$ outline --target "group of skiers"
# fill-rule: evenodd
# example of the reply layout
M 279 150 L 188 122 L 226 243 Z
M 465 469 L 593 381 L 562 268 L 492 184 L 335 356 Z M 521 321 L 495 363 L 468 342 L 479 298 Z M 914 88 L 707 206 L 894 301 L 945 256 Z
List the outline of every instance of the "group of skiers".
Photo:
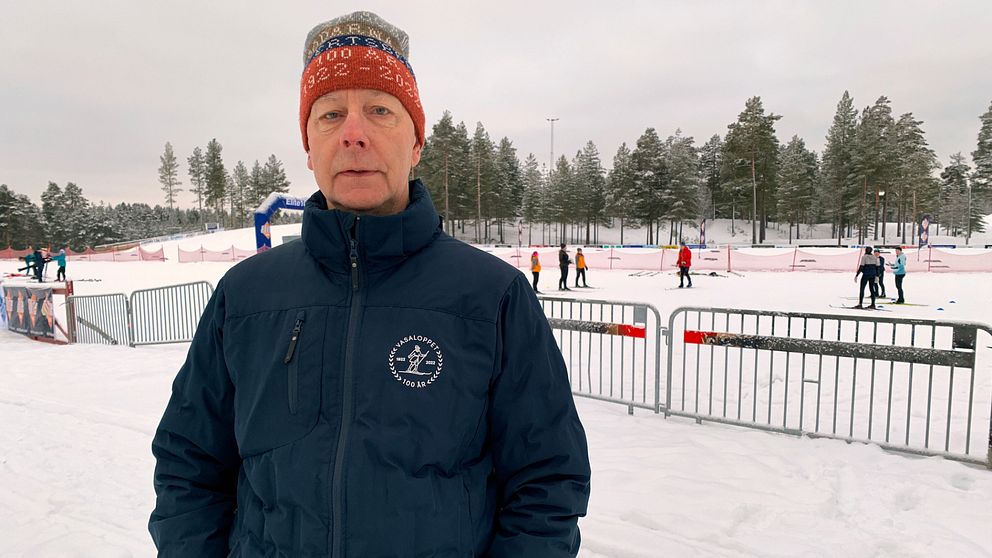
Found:
M 39 248 L 34 247 L 31 252 L 20 258 L 27 264 L 17 270 L 25 272 L 29 276 L 33 276 L 40 283 L 44 282 L 44 270 L 48 262 L 54 261 L 58 266 L 56 281 L 65 281 L 66 265 L 67 256 L 64 249 L 60 249 L 59 253 L 53 255 L 48 250 L 44 251 Z
M 574 262 L 571 258 L 566 248 L 566 244 L 562 242 L 558 253 L 560 276 L 558 287 L 558 291 L 568 291 L 573 290 L 568 287 L 568 277 L 569 267 L 573 262 L 576 268 L 575 287 L 580 287 L 579 280 L 581 279 L 582 283 L 582 287 L 589 287 L 586 278 L 586 271 L 588 268 L 581 248 L 576 248 L 576 257 Z M 541 268 L 538 251 L 533 251 L 531 258 L 531 270 L 533 278 L 533 288 L 536 293 L 541 294 L 538 288 L 538 282 Z
M 862 309 L 876 309 L 876 299 L 880 297 L 886 298 L 884 276 L 886 263 L 879 248 L 866 247 L 855 276 L 855 283 L 860 279 L 859 303 L 853 308 Z M 887 265 L 893 269 L 898 296 L 894 304 L 904 304 L 903 280 L 906 274 L 906 258 L 901 247 L 895 247 L 896 263 Z M 866 285 L 868 287 L 871 301 L 870 305 L 866 307 L 863 305 Z

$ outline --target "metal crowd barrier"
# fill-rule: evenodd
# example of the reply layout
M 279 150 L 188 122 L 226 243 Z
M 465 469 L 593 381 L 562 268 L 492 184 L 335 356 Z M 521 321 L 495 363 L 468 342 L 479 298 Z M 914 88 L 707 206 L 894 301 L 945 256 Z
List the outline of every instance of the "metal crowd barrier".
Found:
M 655 307 L 643 303 L 552 297 L 538 297 L 552 328 L 568 369 L 573 393 L 580 396 L 623 404 L 627 406 L 630 413 L 637 407 L 659 412 L 663 337 L 660 315 Z
M 134 291 L 131 295 L 130 300 L 133 328 L 132 346 L 143 345 L 188 342 L 192 340 L 201 315 L 213 291 L 212 285 L 204 281 Z
M 183 342 L 191 341 L 200 317 L 213 291 L 213 286 L 206 281 L 134 291 L 129 298 L 120 293 L 101 295 L 71 296 L 67 298 L 67 314 L 70 325 L 70 342 L 118 344 L 131 346 Z
M 67 297 L 67 319 L 69 326 L 69 342 L 74 343 L 87 343 L 119 345 L 130 345 L 130 334 L 128 326 L 128 301 L 124 294 L 99 295 L 71 296 Z
M 664 410 L 666 414 L 789 433 L 871 443 L 890 449 L 992 466 L 992 387 L 987 366 L 976 371 L 976 356 L 989 357 L 992 328 L 984 324 L 884 317 L 815 314 L 712 308 L 679 308 L 670 315 L 668 330 L 669 341 Z

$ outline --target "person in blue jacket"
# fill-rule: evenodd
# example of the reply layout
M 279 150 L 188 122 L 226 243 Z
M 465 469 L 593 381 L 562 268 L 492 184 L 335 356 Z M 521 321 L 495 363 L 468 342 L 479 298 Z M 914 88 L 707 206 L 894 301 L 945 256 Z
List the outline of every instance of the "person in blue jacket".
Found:
M 148 526 L 160 556 L 173 557 L 465 557 L 549 558 L 575 556 L 579 549 L 578 518 L 586 514 L 591 475 L 585 435 L 572 398 L 565 364 L 533 289 L 519 270 L 444 233 L 428 191 L 420 180 L 407 180 L 424 144 L 424 114 L 408 59 L 408 35 L 371 13 L 357 12 L 316 26 L 306 40 L 299 120 L 308 163 L 319 189 L 307 201 L 300 238 L 240 262 L 221 279 L 204 312 L 153 441 L 156 501 Z
M 903 288 L 903 282 L 906 275 L 906 257 L 901 247 L 895 247 L 896 257 L 896 262 L 888 265 L 893 268 L 893 271 L 898 297 L 894 304 L 905 304 Z
M 66 277 L 65 273 L 66 269 L 66 262 L 67 256 L 64 249 L 60 249 L 59 254 L 51 256 L 51 260 L 55 262 L 58 265 L 56 281 L 65 281 Z

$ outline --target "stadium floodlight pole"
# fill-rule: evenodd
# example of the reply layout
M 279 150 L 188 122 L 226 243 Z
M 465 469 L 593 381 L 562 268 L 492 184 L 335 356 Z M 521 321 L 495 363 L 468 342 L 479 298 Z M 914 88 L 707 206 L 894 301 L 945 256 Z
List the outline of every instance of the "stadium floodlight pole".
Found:
M 545 118 L 550 124 L 551 133 L 550 138 L 550 150 L 549 169 L 548 171 L 549 177 L 553 171 L 554 165 L 554 123 L 560 119 L 555 117 L 553 118 Z

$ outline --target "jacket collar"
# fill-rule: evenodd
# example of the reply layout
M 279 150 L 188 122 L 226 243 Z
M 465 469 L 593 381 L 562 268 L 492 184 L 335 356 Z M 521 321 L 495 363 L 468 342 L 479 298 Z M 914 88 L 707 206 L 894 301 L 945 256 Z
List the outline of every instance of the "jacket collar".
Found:
M 367 271 L 375 271 L 392 267 L 426 246 L 441 232 L 440 221 L 427 190 L 420 180 L 409 181 L 410 201 L 406 209 L 399 214 L 386 216 L 361 215 L 337 209 L 328 209 L 326 199 L 319 190 L 310 197 L 305 205 L 302 229 L 302 239 L 308 253 L 331 271 L 344 273 L 350 270 L 351 239 L 356 238 L 360 261 Z

